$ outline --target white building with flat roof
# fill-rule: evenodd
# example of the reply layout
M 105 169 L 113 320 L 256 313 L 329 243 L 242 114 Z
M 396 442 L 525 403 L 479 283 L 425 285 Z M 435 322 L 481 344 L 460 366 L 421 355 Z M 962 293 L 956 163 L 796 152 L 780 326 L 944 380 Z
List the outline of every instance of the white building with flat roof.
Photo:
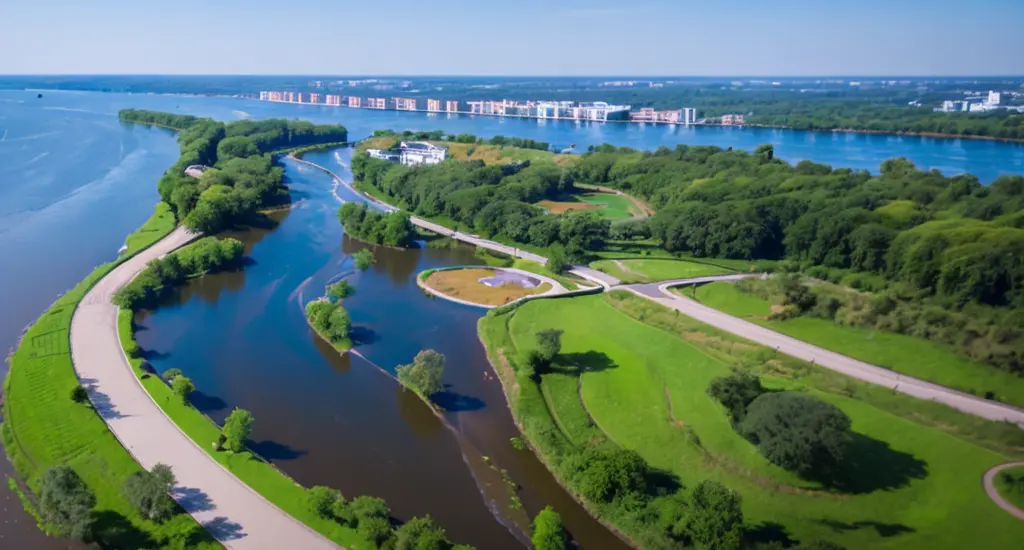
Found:
M 377 149 L 368 149 L 367 154 L 373 158 L 395 162 L 410 166 L 419 165 L 430 165 L 437 164 L 445 160 L 447 156 L 447 148 L 435 145 L 431 143 L 422 141 L 404 141 L 396 148 L 387 150 Z

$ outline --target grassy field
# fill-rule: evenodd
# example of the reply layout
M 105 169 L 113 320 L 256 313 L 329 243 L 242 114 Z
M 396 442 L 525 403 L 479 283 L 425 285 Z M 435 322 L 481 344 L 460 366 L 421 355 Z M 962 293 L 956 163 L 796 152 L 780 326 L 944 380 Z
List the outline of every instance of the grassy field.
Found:
M 767 319 L 771 312 L 771 303 L 757 296 L 742 292 L 730 283 L 716 283 L 700 287 L 696 292 L 696 299 L 709 306 L 818 346 L 867 362 L 952 388 L 981 395 L 991 390 L 999 400 L 1018 406 L 1024 406 L 1024 378 L 962 357 L 944 346 L 919 338 L 863 327 L 840 326 L 829 320 L 802 316 L 784 321 Z
M 1019 466 L 1004 470 L 997 475 L 995 481 L 995 485 L 1000 495 L 1019 509 L 1024 510 L 1024 466 Z M 1011 484 L 1007 478 L 1008 475 L 1021 480 L 1015 484 Z
M 517 284 L 508 283 L 495 287 L 491 287 L 479 282 L 479 279 L 496 275 L 497 271 L 490 269 L 472 268 L 433 271 L 422 280 L 425 286 L 443 294 L 451 297 L 477 304 L 498 306 L 524 297 L 542 293 L 551 289 L 551 284 L 545 282 L 534 288 L 525 288 Z
M 1024 436 L 1016 427 L 982 421 L 933 403 L 918 401 L 855 381 L 760 348 L 633 295 L 618 294 L 526 303 L 510 314 L 485 316 L 480 325 L 481 335 L 513 401 L 513 408 L 529 439 L 556 471 L 559 456 L 587 441 L 636 449 L 653 465 L 673 473 L 688 487 L 709 477 L 741 492 L 747 519 L 756 533 L 774 531 L 802 541 L 825 538 L 852 548 L 964 548 L 984 539 L 988 548 L 1015 548 L 1024 533 L 1024 523 L 998 511 L 983 492 L 978 479 L 990 467 L 1024 451 Z M 755 448 L 733 431 L 723 409 L 705 393 L 711 379 L 728 373 L 733 366 L 761 373 L 767 387 L 806 390 L 842 408 L 851 417 L 856 437 L 841 483 L 829 488 L 799 478 L 767 462 Z M 565 329 L 557 373 L 544 375 L 539 386 L 522 377 L 508 384 L 508 365 L 534 346 L 533 333 L 548 328 Z M 604 517 L 614 520 L 615 511 L 599 510 Z
M 152 215 L 141 227 L 127 237 L 125 244 L 128 250 L 126 254 L 131 255 L 155 242 L 173 230 L 176 225 L 176 220 L 174 214 L 169 205 L 163 202 L 158 202 Z
M 545 200 L 537 202 L 536 205 L 554 214 L 560 214 L 570 211 L 592 211 L 604 218 L 612 220 L 619 220 L 633 217 L 637 214 L 635 205 L 627 197 L 604 193 L 585 193 L 577 195 L 568 196 L 558 200 Z
M 685 278 L 727 274 L 733 272 L 723 267 L 683 260 L 665 259 L 628 259 L 626 260 L 601 260 L 590 263 L 590 267 L 609 274 L 627 283 L 640 283 Z
M 212 444 L 217 440 L 220 430 L 214 422 L 191 405 L 185 405 L 162 379 L 155 375 L 148 375 L 140 380 L 153 399 L 169 418 L 201 448 L 251 488 L 293 517 L 335 542 L 347 548 L 360 549 L 375 548 L 352 529 L 340 526 L 337 522 L 318 517 L 307 507 L 305 489 L 272 465 L 249 452 L 214 451 Z M 134 341 L 133 324 L 133 312 L 121 309 L 118 319 L 118 331 L 123 347 Z M 142 367 L 142 359 L 129 359 L 136 374 L 141 377 L 146 374 Z
M 45 470 L 58 465 L 70 465 L 96 493 L 95 524 L 99 541 L 104 547 L 131 548 L 163 546 L 179 543 L 191 548 L 219 548 L 218 544 L 189 516 L 182 512 L 163 525 L 142 519 L 120 493 L 123 480 L 141 468 L 114 437 L 98 414 L 90 406 L 73 403 L 69 393 L 79 382 L 72 365 L 69 344 L 70 321 L 75 308 L 89 289 L 120 262 L 156 242 L 172 229 L 159 206 L 156 213 L 142 228 L 127 238 L 129 249 L 118 261 L 101 265 L 46 311 L 26 333 L 11 360 L 11 368 L 5 383 L 5 395 L 3 433 L 6 451 L 20 474 L 26 478 L 30 487 L 37 491 L 39 477 Z

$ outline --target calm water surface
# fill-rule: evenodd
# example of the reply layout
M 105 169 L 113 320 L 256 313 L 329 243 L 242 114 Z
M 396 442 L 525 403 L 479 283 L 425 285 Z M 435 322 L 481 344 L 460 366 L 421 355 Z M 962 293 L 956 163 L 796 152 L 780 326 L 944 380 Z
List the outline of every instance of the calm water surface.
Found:
M 242 234 L 256 263 L 243 273 L 208 278 L 185 290 L 178 300 L 142 323 L 152 329 L 139 335 L 152 346 L 154 364 L 181 366 L 206 393 L 199 403 L 220 419 L 229 403 L 255 410 L 260 449 L 302 482 L 334 484 L 350 494 L 365 492 L 387 497 L 401 516 L 431 512 L 461 540 L 515 546 L 515 538 L 487 511 L 505 500 L 499 479 L 474 456 L 493 456 L 519 484 L 529 487 L 521 496 L 531 514 L 545 503 L 555 503 L 588 548 L 608 538 L 576 513 L 531 454 L 511 452 L 507 439 L 515 434 L 496 381 L 483 379 L 488 367 L 475 335 L 476 310 L 424 298 L 416 289 L 411 275 L 428 266 L 472 262 L 469 251 L 387 251 L 373 270 L 351 276 L 361 294 L 349 301 L 366 359 L 339 357 L 305 331 L 300 304 L 321 292 L 325 280 L 351 270 L 347 257 L 357 245 L 343 241 L 327 190 L 330 179 L 289 166 L 296 197 L 309 199 L 288 215 L 277 230 Z M 178 157 L 177 146 L 169 131 L 119 124 L 115 114 L 122 108 L 156 109 L 222 119 L 285 117 L 346 124 L 355 139 L 381 128 L 467 132 L 486 137 L 500 134 L 548 141 L 561 147 L 608 143 L 647 149 L 684 143 L 751 149 L 762 143 L 774 143 L 778 157 L 875 170 L 887 157 L 906 156 L 922 167 L 950 173 L 971 172 L 987 183 L 1002 174 L 1024 172 L 1024 146 L 996 142 L 772 130 L 599 124 L 384 112 L 277 104 L 241 99 L 48 91 L 38 100 L 34 92 L 0 91 L 0 257 L 5 258 L 0 275 L 0 350 L 13 347 L 21 331 L 61 293 L 79 281 L 96 265 L 113 258 L 125 235 L 144 222 L 157 198 L 156 179 Z M 429 346 L 449 356 L 446 380 L 462 398 L 442 423 L 367 361 L 390 370 Z M 4 491 L 0 548 L 14 541 L 26 548 L 66 547 L 65 543 L 43 538 Z

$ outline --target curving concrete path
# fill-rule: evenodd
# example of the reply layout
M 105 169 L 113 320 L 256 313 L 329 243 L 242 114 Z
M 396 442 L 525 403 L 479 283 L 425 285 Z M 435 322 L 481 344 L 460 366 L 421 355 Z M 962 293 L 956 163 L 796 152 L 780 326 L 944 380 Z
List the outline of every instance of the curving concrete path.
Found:
M 1024 520 L 1024 510 L 1018 508 L 1000 495 L 994 483 L 997 474 L 1006 469 L 1020 466 L 1024 466 L 1024 461 L 1018 461 L 998 465 L 988 470 L 983 477 L 983 485 L 986 492 L 991 499 L 999 506 L 1020 520 Z
M 90 290 L 76 309 L 72 319 L 70 337 L 73 365 L 97 411 L 121 443 L 144 468 L 149 469 L 159 462 L 170 465 L 179 483 L 170 492 L 183 508 L 227 548 L 244 550 L 290 548 L 315 549 L 338 549 L 335 544 L 312 530 L 266 500 L 225 469 L 181 431 L 163 412 L 143 387 L 128 363 L 121 346 L 117 330 L 118 308 L 110 302 L 114 292 L 137 275 L 149 262 L 187 243 L 196 237 L 180 227 L 159 242 L 117 267 Z
M 732 275 L 728 276 L 704 277 L 640 285 L 631 285 L 619 287 L 661 304 L 714 327 L 774 349 L 780 352 L 859 380 L 889 388 L 894 391 L 922 399 L 938 402 L 966 413 L 990 420 L 1013 422 L 1024 429 L 1024 410 L 964 393 L 851 358 L 807 343 L 735 317 L 670 292 L 669 287 L 718 281 L 737 280 L 751 275 Z

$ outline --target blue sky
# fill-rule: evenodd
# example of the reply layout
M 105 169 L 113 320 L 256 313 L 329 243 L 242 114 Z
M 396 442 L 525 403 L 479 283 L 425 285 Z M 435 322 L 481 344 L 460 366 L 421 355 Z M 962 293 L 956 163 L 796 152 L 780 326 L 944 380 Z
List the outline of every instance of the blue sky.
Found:
M 1024 1 L 1018 0 L 727 0 L 617 0 L 419 0 L 173 0 L 2 0 L 3 31 L 0 35 L 0 74 L 96 73 L 117 74 L 342 74 L 550 75 L 1024 75 Z

